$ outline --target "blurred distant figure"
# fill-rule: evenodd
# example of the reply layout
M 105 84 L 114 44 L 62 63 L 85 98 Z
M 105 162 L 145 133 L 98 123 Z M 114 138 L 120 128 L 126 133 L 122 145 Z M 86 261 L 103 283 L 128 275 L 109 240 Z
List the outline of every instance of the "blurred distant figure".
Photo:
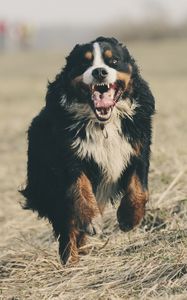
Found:
M 20 24 L 18 30 L 18 36 L 20 48 L 23 50 L 27 50 L 30 49 L 31 45 L 31 31 L 30 27 L 26 24 Z
M 4 51 L 5 49 L 6 38 L 7 30 L 5 21 L 1 20 L 0 21 L 0 51 Z

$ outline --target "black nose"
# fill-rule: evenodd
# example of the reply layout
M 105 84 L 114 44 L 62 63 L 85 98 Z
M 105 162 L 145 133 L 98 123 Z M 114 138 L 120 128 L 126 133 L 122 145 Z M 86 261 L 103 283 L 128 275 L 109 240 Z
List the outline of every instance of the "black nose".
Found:
M 107 70 L 104 68 L 95 68 L 92 72 L 92 76 L 97 80 L 102 80 L 106 78 L 108 74 Z

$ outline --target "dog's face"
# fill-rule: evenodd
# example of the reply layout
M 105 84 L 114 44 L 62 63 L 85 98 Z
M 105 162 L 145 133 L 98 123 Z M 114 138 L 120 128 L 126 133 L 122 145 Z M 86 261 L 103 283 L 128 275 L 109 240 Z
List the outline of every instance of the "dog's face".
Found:
M 132 69 L 131 58 L 127 49 L 120 44 L 115 39 L 99 38 L 98 39 L 88 44 L 78 45 L 72 51 L 67 59 L 67 64 L 64 70 L 66 81 L 69 86 L 69 90 L 73 91 L 75 98 L 81 103 L 87 103 L 94 113 L 97 120 L 101 122 L 109 121 L 116 106 L 119 100 L 121 100 L 131 81 Z

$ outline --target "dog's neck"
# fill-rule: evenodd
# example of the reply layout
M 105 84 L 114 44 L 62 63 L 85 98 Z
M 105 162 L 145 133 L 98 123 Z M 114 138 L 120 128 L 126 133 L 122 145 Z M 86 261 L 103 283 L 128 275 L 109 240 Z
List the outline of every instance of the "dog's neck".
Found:
M 107 130 L 108 124 L 112 124 L 115 126 L 119 127 L 119 123 L 121 123 L 121 119 L 123 119 L 127 118 L 132 120 L 138 106 L 135 100 L 131 100 L 127 98 L 127 99 L 119 101 L 114 108 L 113 111 L 111 118 L 109 121 L 103 122 L 98 121 L 96 117 L 94 112 L 91 107 L 88 103 L 79 103 L 78 101 L 74 101 L 74 103 L 67 106 L 64 102 L 64 96 L 61 104 L 71 115 L 72 124 L 69 127 L 70 131 L 71 129 L 75 130 L 75 129 L 79 130 L 84 127 L 86 128 L 88 124 L 90 124 L 97 129 L 100 128 L 106 138 L 107 136 Z

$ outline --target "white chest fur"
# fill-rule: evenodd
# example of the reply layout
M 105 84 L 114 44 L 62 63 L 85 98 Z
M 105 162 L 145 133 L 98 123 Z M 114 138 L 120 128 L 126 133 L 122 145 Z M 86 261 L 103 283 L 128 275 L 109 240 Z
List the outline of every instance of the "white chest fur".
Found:
M 105 129 L 103 130 L 97 125 L 93 122 L 91 122 L 87 125 L 86 132 L 86 138 L 83 140 L 78 137 L 73 141 L 72 147 L 77 150 L 77 155 L 82 159 L 88 159 L 92 158 L 98 165 L 101 169 L 106 182 L 111 183 L 111 184 L 116 182 L 122 173 L 122 172 L 127 166 L 129 162 L 131 154 L 133 153 L 133 149 L 125 137 L 121 133 L 121 123 L 119 118 L 117 123 L 111 122 L 105 125 Z

